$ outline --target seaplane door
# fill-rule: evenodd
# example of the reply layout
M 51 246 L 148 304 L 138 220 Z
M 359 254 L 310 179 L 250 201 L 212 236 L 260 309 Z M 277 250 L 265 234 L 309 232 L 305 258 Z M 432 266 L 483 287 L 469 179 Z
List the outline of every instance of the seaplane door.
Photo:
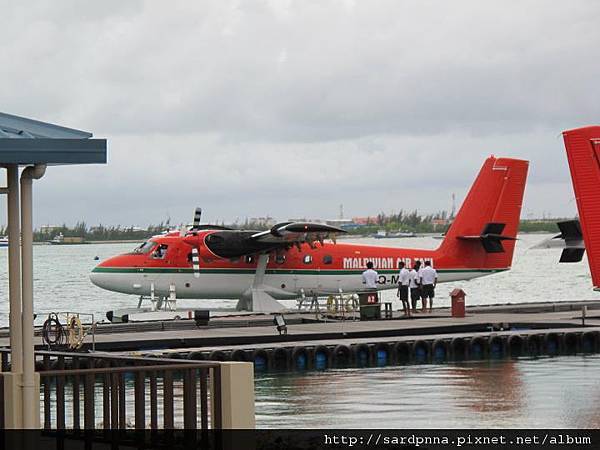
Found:
M 172 281 L 160 277 L 158 271 L 150 270 L 142 270 L 145 272 L 143 277 L 145 282 L 149 284 L 150 294 L 151 297 L 165 297 L 169 295 L 169 286 Z M 161 244 L 154 249 L 144 264 L 146 269 L 150 269 L 154 267 L 156 262 L 163 261 L 170 265 L 174 258 L 175 250 L 174 248 L 169 249 L 168 244 Z

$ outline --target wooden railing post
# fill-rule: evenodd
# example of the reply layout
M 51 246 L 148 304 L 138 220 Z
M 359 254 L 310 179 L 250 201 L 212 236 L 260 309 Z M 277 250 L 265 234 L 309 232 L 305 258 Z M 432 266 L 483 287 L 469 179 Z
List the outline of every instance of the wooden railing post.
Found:
M 145 428 L 145 371 L 135 371 L 135 384 L 134 395 L 135 403 L 134 407 L 135 411 L 135 428 L 140 430 Z
M 184 395 L 183 399 L 184 401 L 184 428 L 188 430 L 192 430 L 197 428 L 197 409 L 196 378 L 196 369 L 188 369 L 184 371 L 183 378 L 184 387 L 183 391 Z
M 92 374 L 86 374 L 84 378 L 84 426 L 86 430 L 93 430 L 95 427 L 95 382 L 95 376 Z
M 163 429 L 174 429 L 174 420 L 173 389 L 173 375 L 172 371 L 165 368 L 163 375 Z

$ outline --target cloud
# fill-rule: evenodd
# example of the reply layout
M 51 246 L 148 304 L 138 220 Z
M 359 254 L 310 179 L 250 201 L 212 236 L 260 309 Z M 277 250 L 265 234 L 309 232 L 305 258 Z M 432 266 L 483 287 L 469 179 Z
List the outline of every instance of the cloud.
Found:
M 366 2 L 223 1 L 219 2 L 104 2 L 91 4 L 67 1 L 4 5 L 0 49 L 3 62 L 1 104 L 4 111 L 84 129 L 109 139 L 108 167 L 52 168 L 36 190 L 36 220 L 40 223 L 85 220 L 94 223 L 144 223 L 161 221 L 167 213 L 186 219 L 198 203 L 217 220 L 256 215 L 329 217 L 344 203 L 346 212 L 357 215 L 401 208 L 428 211 L 449 208 L 450 192 L 465 192 L 485 157 L 491 153 L 523 157 L 532 161 L 526 209 L 535 215 L 549 210 L 561 215 L 575 213 L 559 131 L 596 121 L 600 114 L 597 79 L 600 61 L 594 57 L 600 32 L 595 21 L 600 9 L 597 2 L 585 1 L 551 5 L 538 0 L 515 3 L 394 1 Z

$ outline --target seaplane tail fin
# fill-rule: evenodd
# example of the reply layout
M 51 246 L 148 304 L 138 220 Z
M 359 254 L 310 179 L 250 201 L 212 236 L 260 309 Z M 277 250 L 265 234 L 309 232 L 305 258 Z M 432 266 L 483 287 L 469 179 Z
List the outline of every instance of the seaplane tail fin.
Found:
M 498 158 L 491 156 L 486 160 L 437 252 L 438 259 L 443 258 L 456 267 L 488 269 L 506 269 L 511 267 L 528 169 L 528 161 L 509 158 Z
M 562 132 L 563 136 L 579 215 L 580 224 L 593 282 L 594 289 L 600 289 L 600 126 L 591 126 Z

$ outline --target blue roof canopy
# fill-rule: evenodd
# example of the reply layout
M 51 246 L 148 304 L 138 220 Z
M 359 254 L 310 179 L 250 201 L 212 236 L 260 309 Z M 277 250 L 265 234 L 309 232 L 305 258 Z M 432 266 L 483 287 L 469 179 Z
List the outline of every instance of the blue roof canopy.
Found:
M 13 164 L 21 165 L 36 164 L 49 164 L 53 165 L 66 164 L 103 164 L 107 162 L 107 139 L 91 139 L 92 133 L 60 126 L 53 124 L 12 115 L 0 112 L 0 165 Z

